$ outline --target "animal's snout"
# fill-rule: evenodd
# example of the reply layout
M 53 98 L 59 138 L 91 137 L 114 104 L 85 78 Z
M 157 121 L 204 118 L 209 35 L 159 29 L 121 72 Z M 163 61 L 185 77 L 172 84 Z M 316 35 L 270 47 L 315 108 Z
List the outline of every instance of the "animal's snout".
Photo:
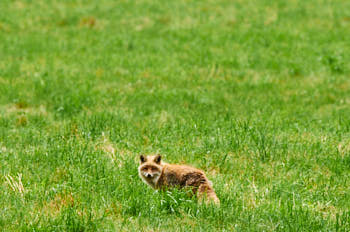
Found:
M 152 177 L 152 175 L 148 173 L 147 172 L 146 177 L 148 177 L 148 178 Z

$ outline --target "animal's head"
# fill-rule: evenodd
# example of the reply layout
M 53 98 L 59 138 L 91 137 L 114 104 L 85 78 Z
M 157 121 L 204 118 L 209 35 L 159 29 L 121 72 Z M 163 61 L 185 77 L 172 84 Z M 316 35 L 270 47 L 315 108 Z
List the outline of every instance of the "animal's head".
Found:
M 141 177 L 149 182 L 153 182 L 159 178 L 162 172 L 163 167 L 160 155 L 154 155 L 146 156 L 142 155 L 141 154 L 140 159 L 139 173 Z

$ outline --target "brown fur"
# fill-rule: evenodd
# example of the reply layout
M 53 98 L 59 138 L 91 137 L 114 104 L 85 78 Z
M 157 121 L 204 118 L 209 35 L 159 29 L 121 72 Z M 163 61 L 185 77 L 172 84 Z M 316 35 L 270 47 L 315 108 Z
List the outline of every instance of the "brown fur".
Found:
M 196 194 L 200 200 L 206 199 L 207 203 L 211 201 L 218 205 L 220 202 L 216 195 L 214 190 L 211 185 L 211 182 L 208 180 L 203 171 L 190 166 L 184 165 L 168 164 L 161 161 L 161 155 L 157 155 L 155 156 L 140 156 L 139 174 L 142 180 L 153 188 L 156 189 L 161 189 L 175 187 L 183 188 L 186 187 L 191 187 L 193 194 Z

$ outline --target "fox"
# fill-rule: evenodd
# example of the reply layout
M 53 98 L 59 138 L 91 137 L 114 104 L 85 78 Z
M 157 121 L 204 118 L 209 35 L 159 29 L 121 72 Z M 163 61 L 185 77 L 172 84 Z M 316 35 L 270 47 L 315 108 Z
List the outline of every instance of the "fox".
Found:
M 154 189 L 159 190 L 169 189 L 174 188 L 190 188 L 192 193 L 197 196 L 198 199 L 202 201 L 205 200 L 206 204 L 213 203 L 220 206 L 220 201 L 215 192 L 212 186 L 212 183 L 208 179 L 203 171 L 199 169 L 189 166 L 185 165 L 169 164 L 162 161 L 161 155 L 140 155 L 140 164 L 138 168 L 139 175 L 143 182 Z

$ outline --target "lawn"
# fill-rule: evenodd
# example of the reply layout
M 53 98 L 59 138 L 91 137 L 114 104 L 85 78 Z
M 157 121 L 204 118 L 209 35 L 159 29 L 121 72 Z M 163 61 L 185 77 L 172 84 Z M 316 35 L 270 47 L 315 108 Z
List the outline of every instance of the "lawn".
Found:
M 350 231 L 350 0 L 180 0 L 176 1 L 156 0 L 73 0 L 0 0 L 0 231 Z M 220 207 L 201 205 L 182 191 L 156 192 L 141 182 L 137 172 L 139 154 L 161 153 L 165 161 L 172 163 L 185 163 L 203 169 L 213 184 L 221 203 Z

